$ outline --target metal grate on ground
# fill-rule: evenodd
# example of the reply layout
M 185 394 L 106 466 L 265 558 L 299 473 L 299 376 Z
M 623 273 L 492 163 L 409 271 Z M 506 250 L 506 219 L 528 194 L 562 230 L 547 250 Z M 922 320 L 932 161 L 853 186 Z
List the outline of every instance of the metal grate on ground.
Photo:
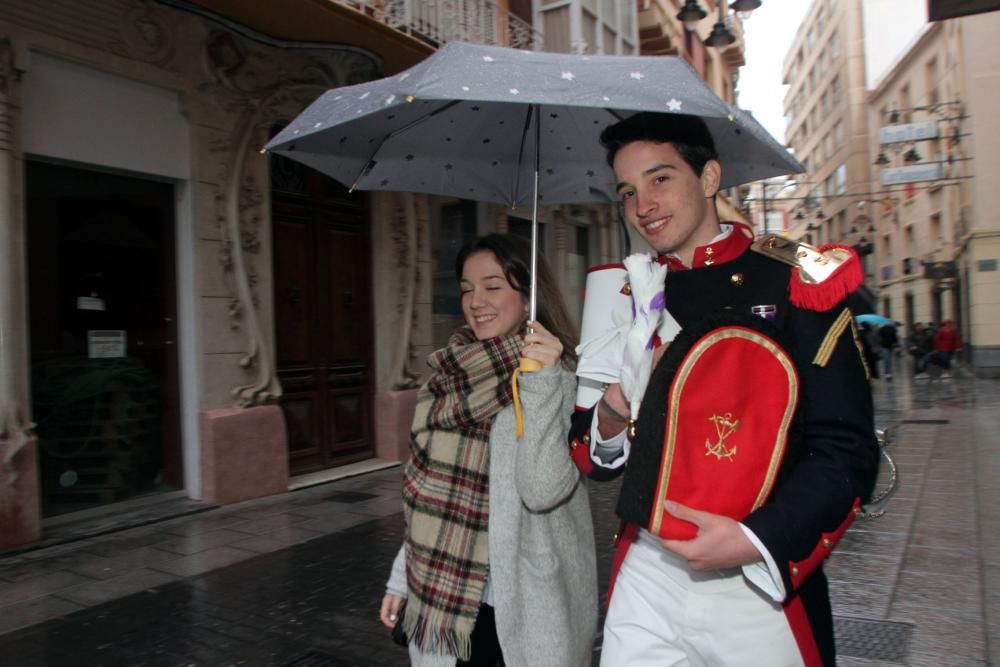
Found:
M 344 663 L 338 661 L 334 657 L 317 650 L 312 649 L 290 662 L 286 663 L 284 667 L 338 667 Z
M 376 494 L 356 491 L 344 490 L 346 491 L 339 491 L 325 497 L 325 500 L 333 502 L 346 503 L 355 503 L 360 502 L 378 497 Z
M 914 629 L 912 624 L 905 623 L 833 616 L 836 641 L 836 650 L 838 655 L 902 663 L 906 660 L 909 650 L 909 643 Z

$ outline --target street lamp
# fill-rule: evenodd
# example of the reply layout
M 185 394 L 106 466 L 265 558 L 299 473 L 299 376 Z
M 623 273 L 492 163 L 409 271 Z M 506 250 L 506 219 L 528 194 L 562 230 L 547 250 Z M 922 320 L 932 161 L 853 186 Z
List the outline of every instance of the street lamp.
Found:
M 675 17 L 682 22 L 686 30 L 691 31 L 695 31 L 699 22 L 708 15 L 702 8 L 697 0 L 686 0 L 684 6 Z
M 715 23 L 711 32 L 704 42 L 706 46 L 721 48 L 727 47 L 735 42 L 736 38 L 726 25 L 725 20 L 725 5 L 720 3 L 719 6 L 719 20 Z
M 761 0 L 736 0 L 729 5 L 731 10 L 735 11 L 741 20 L 747 20 L 750 16 L 752 11 L 760 7 L 762 3 Z

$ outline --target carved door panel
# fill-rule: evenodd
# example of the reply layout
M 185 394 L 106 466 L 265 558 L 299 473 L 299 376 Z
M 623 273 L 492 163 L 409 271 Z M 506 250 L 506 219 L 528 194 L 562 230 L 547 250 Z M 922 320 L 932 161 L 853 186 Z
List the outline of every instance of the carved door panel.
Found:
M 334 182 L 311 170 L 291 164 L 273 164 L 288 161 L 272 155 L 272 209 L 277 367 L 283 390 L 281 402 L 288 430 L 290 472 L 294 475 L 373 457 L 371 361 L 372 329 L 370 235 L 364 196 L 348 194 Z

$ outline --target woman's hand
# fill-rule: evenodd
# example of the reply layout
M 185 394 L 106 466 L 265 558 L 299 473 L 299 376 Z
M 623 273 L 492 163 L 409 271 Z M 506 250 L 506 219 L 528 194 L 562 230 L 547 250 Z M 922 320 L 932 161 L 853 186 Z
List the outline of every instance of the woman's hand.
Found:
M 524 338 L 525 344 L 522 350 L 522 357 L 536 360 L 541 363 L 543 367 L 551 367 L 559 363 L 563 350 L 563 346 L 560 340 L 548 331 L 538 321 L 528 321 L 527 325 L 530 331 Z
M 392 629 L 396 624 L 402 604 L 404 598 L 398 595 L 386 593 L 383 598 L 380 611 L 380 620 L 387 628 Z

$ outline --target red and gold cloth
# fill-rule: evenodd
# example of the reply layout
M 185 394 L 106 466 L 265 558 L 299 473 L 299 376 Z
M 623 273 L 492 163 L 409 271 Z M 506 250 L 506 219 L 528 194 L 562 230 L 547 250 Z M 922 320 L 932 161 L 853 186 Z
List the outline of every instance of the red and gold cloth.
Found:
M 700 510 L 727 516 L 739 521 L 765 502 L 773 487 L 792 430 L 799 392 L 798 374 L 790 357 L 769 333 L 769 323 L 758 317 L 730 312 L 695 331 L 683 331 L 671 345 L 654 372 L 641 408 L 630 462 L 625 475 L 619 509 L 621 516 L 665 538 L 688 539 L 695 537 L 698 528 L 667 513 L 665 505 L 669 499 Z

